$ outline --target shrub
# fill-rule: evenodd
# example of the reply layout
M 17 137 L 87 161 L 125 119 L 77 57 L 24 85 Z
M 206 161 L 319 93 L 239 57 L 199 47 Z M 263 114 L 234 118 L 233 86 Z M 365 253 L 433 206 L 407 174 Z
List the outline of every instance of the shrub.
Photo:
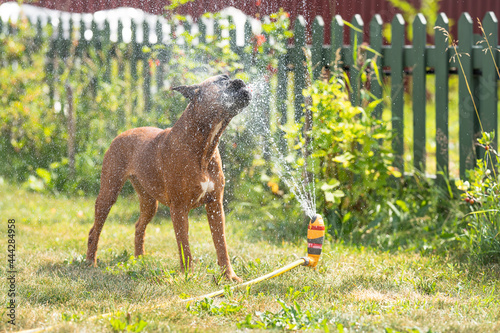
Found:
M 319 207 L 318 208 L 333 226 L 332 231 L 339 235 L 349 233 L 355 228 L 367 224 L 372 211 L 377 203 L 388 199 L 388 188 L 391 177 L 401 177 L 400 172 L 393 167 L 393 155 L 390 147 L 391 133 L 386 124 L 370 114 L 370 108 L 365 109 L 353 106 L 350 101 L 343 82 L 334 77 L 329 82 L 317 81 L 305 92 L 311 99 L 311 110 L 313 121 L 312 131 L 306 134 L 311 136 L 311 160 L 308 164 L 312 172 L 317 178 L 319 193 L 317 194 Z M 300 137 L 300 132 L 296 131 L 295 135 Z

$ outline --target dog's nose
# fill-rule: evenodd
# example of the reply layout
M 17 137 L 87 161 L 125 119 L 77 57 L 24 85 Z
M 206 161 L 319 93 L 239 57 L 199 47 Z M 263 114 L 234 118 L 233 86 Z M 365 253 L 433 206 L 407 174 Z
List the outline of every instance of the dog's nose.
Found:
M 239 79 L 234 79 L 236 80 L 232 80 L 230 86 L 232 89 L 237 90 L 246 86 L 246 85 L 243 80 Z

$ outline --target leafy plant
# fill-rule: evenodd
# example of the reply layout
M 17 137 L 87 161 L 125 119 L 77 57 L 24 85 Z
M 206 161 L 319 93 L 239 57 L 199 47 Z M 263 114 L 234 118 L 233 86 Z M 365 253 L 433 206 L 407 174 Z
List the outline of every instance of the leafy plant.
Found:
M 136 333 L 141 332 L 147 327 L 147 322 L 141 319 L 140 315 L 133 320 L 130 313 L 125 314 L 119 313 L 109 318 L 109 321 L 111 325 L 113 332 L 134 332 Z
M 218 305 L 214 305 L 214 300 L 211 298 L 205 298 L 205 299 L 188 304 L 186 308 L 191 313 L 198 315 L 206 314 L 210 315 L 219 316 L 227 316 L 239 312 L 243 306 L 238 304 L 222 302 Z
M 478 139 L 478 145 L 484 149 L 484 158 L 477 160 L 476 167 L 472 170 L 467 170 L 467 181 L 457 180 L 456 185 L 463 192 L 461 196 L 468 207 L 470 211 L 464 218 L 467 222 L 467 226 L 462 231 L 460 237 L 473 256 L 483 263 L 500 263 L 500 178 L 498 172 L 493 165 L 497 166 L 500 162 L 500 158 L 497 152 L 493 148 L 492 144 L 495 133 L 487 133 L 483 132 L 482 137 Z
M 388 143 L 392 139 L 392 135 L 386 124 L 370 114 L 370 108 L 353 107 L 349 99 L 343 81 L 334 77 L 329 82 L 317 81 L 305 92 L 311 99 L 311 109 L 313 120 L 313 126 L 310 133 L 311 141 L 311 172 L 315 174 L 321 192 L 318 196 L 319 209 L 334 227 L 333 231 L 338 234 L 349 234 L 356 225 L 363 225 L 367 216 L 363 215 L 372 209 L 370 205 L 387 199 L 387 193 L 386 189 L 392 176 L 398 178 L 401 174 L 393 165 L 393 155 Z M 304 143 L 299 131 L 288 131 L 291 136 L 299 137 L 299 142 Z

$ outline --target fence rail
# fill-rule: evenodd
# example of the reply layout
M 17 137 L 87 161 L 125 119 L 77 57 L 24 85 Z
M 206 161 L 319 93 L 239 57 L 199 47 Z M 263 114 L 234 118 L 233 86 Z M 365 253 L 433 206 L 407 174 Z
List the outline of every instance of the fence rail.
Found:
M 398 13 L 390 24 L 392 44 L 384 44 L 382 18 L 376 14 L 369 23 L 369 35 L 367 41 L 363 35 L 364 23 L 359 15 L 355 15 L 348 27 L 339 15 L 333 18 L 330 31 L 325 31 L 323 19 L 319 16 L 313 21 L 311 45 L 306 45 L 306 33 L 305 20 L 299 16 L 294 23 L 294 40 L 286 55 L 278 60 L 276 106 L 281 115 L 281 123 L 286 121 L 288 84 L 293 84 L 295 116 L 296 121 L 300 121 L 303 111 L 304 98 L 302 92 L 306 85 L 306 68 L 303 47 L 311 49 L 312 73 L 313 80 L 319 78 L 322 69 L 331 65 L 339 49 L 340 60 L 348 71 L 353 83 L 359 74 L 354 56 L 358 51 L 375 60 L 379 71 L 390 80 L 390 106 L 392 126 L 395 134 L 392 144 L 397 156 L 396 165 L 403 172 L 405 110 L 405 78 L 411 75 L 411 91 L 413 122 L 413 167 L 426 171 L 426 144 L 428 131 L 426 117 L 426 99 L 428 74 L 433 74 L 435 82 L 436 170 L 442 170 L 448 176 L 449 164 L 449 74 L 459 74 L 459 164 L 461 177 L 474 165 L 476 154 L 474 141 L 478 134 L 479 124 L 470 94 L 472 93 L 484 131 L 496 131 L 498 127 L 498 74 L 496 66 L 499 62 L 498 41 L 498 22 L 494 12 L 488 12 L 482 22 L 489 44 L 493 46 L 492 53 L 485 49 L 486 45 L 476 43 L 481 37 L 473 34 L 474 20 L 464 12 L 458 22 L 458 49 L 450 48 L 448 37 L 440 31 L 435 32 L 433 45 L 428 44 L 427 28 L 429 24 L 448 30 L 450 24 L 445 14 L 440 14 L 436 22 L 429 23 L 422 14 L 417 15 L 413 23 L 413 44 L 405 45 L 405 20 Z M 130 59 L 131 78 L 137 79 L 137 63 L 141 60 L 146 67 L 148 54 L 142 52 L 143 46 L 152 47 L 149 37 L 153 30 L 159 45 L 172 30 L 166 30 L 165 24 L 158 20 L 153 28 L 146 20 L 142 24 L 142 42 L 138 42 L 138 25 L 132 20 L 130 45 L 133 50 Z M 84 21 L 70 20 L 68 30 L 77 32 L 80 41 L 74 50 L 78 56 L 89 47 L 101 48 L 106 44 L 112 43 L 110 24 L 106 20 L 101 30 L 95 20 L 87 27 Z M 72 49 L 72 41 L 66 37 L 60 20 L 53 24 L 50 48 L 48 52 L 48 80 L 54 80 L 57 75 L 51 65 L 50 59 L 67 57 Z M 144 89 L 145 109 L 150 110 L 152 105 L 151 76 L 148 70 L 142 70 Z M 237 46 L 236 30 L 229 30 L 231 48 L 241 55 L 246 66 L 250 66 L 250 61 L 245 63 L 244 46 Z M 383 98 L 384 89 L 377 79 L 372 77 L 369 86 L 372 94 L 378 98 Z M 198 20 L 199 41 L 203 43 L 208 37 L 206 24 Z M 155 86 L 160 87 L 164 84 L 163 68 L 161 63 L 154 77 Z M 359 84 L 352 84 L 351 99 L 353 104 L 360 104 Z M 250 21 L 246 20 L 243 39 L 247 44 L 253 35 Z M 0 20 L 0 33 L 14 34 L 16 29 Z M 123 22 L 118 22 L 117 43 L 123 42 Z M 44 33 L 40 17 L 34 24 L 41 39 Z M 345 29 L 350 29 L 350 45 L 343 45 L 343 39 Z M 221 38 L 222 30 L 215 21 L 214 31 L 217 38 Z M 325 32 L 331 36 L 331 45 L 323 45 Z M 374 112 L 377 117 L 381 116 L 384 107 L 381 103 Z M 294 80 L 290 81 L 286 71 L 293 71 Z M 185 28 L 189 31 L 194 25 L 187 24 Z M 92 31 L 92 38 L 86 36 L 88 30 Z M 359 48 L 364 43 L 370 47 Z M 457 59 L 462 60 L 460 69 Z

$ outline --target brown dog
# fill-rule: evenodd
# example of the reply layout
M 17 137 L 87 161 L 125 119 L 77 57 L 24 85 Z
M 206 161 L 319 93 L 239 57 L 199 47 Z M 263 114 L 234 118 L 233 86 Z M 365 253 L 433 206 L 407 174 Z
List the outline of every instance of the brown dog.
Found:
M 225 217 L 223 207 L 223 191 L 225 183 L 218 146 L 219 138 L 231 119 L 250 103 L 251 95 L 244 82 L 238 79 L 232 81 L 226 74 L 210 78 L 198 85 L 177 87 L 173 88 L 191 101 L 185 110 L 173 127 L 163 130 L 151 127 L 145 127 L 128 130 L 115 138 L 104 156 L 101 177 L 101 185 L 95 206 L 95 222 L 89 233 L 87 257 L 87 262 L 95 265 L 99 237 L 108 214 L 126 180 L 130 180 L 139 197 L 140 205 L 140 216 L 135 225 L 135 256 L 144 254 L 145 229 L 156 213 L 158 201 L 165 205 L 169 205 L 183 270 L 192 265 L 192 257 L 189 246 L 188 233 L 188 213 L 192 209 L 205 203 L 208 220 L 220 267 L 228 279 L 239 281 L 230 264 L 225 237 Z

